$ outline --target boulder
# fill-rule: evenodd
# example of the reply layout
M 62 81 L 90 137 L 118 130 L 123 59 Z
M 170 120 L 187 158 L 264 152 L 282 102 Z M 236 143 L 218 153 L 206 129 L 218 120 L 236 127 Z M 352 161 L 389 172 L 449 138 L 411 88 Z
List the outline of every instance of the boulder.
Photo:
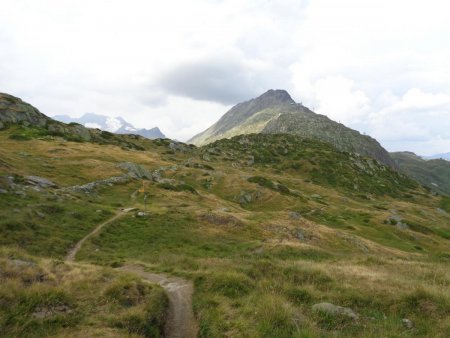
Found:
M 119 168 L 128 172 L 128 175 L 134 178 L 142 179 L 143 178 L 152 180 L 151 179 L 153 178 L 152 173 L 140 165 L 130 162 L 124 162 L 117 165 Z
M 38 186 L 42 188 L 56 188 L 57 186 L 55 183 L 45 178 L 44 178 L 37 176 L 27 176 L 25 178 L 29 184 L 30 184 Z
M 356 321 L 359 317 L 352 309 L 335 305 L 330 303 L 324 302 L 323 303 L 319 303 L 312 306 L 313 311 L 319 312 L 334 316 L 337 315 L 342 315 L 350 318 Z

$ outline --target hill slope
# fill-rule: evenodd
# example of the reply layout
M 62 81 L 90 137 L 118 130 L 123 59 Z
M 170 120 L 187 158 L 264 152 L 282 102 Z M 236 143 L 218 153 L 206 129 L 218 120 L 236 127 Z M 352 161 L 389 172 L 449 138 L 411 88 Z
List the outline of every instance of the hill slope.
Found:
M 439 159 L 425 160 L 413 153 L 409 152 L 395 152 L 390 155 L 396 162 L 401 170 L 419 182 L 437 192 L 450 196 L 450 162 L 443 159 Z
M 390 157 L 387 151 L 374 139 L 331 120 L 323 115 L 316 114 L 302 105 L 295 103 L 287 92 L 283 90 L 270 90 L 257 98 L 239 104 L 230 109 L 220 120 L 203 132 L 195 136 L 187 142 L 197 145 L 204 145 L 219 139 L 232 137 L 240 134 L 261 133 L 288 133 L 298 135 L 302 137 L 317 139 L 331 144 L 340 150 L 357 153 L 374 158 L 388 166 L 395 167 L 395 163 Z

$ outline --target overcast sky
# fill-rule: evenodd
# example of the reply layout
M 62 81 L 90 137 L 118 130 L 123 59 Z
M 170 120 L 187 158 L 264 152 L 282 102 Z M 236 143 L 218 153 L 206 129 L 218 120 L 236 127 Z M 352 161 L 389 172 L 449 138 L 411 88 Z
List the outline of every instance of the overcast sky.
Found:
M 122 117 L 139 127 L 159 127 L 168 137 L 186 140 L 211 125 L 234 104 L 259 95 L 271 88 L 288 90 L 293 98 L 316 111 L 376 138 L 390 151 L 411 150 L 423 155 L 450 151 L 450 6 L 448 0 L 309 0 L 232 0 L 146 1 L 80 0 L 0 0 L 0 91 L 19 96 L 48 115 L 65 114 L 78 117 L 87 112 Z

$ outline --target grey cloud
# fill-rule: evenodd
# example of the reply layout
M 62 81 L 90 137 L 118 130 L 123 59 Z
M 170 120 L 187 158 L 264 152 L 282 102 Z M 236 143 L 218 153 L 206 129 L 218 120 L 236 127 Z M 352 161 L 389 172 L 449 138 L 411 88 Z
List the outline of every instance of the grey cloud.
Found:
M 236 103 L 253 97 L 258 95 L 263 91 L 267 89 L 268 82 L 261 73 L 255 70 L 244 62 L 236 59 L 228 59 L 221 57 L 212 57 L 212 58 L 200 60 L 180 65 L 176 67 L 172 70 L 162 75 L 157 84 L 161 88 L 169 94 L 188 97 L 197 100 L 213 101 L 227 105 Z

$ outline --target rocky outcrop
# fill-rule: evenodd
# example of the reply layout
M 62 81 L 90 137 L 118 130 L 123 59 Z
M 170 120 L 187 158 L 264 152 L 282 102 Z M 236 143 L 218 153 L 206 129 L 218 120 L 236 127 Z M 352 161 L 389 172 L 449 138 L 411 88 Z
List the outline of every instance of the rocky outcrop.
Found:
M 20 124 L 26 126 L 31 126 L 46 129 L 50 135 L 62 136 L 66 136 L 70 138 L 86 141 L 90 141 L 92 137 L 90 130 L 79 124 L 66 124 L 56 121 L 41 113 L 38 109 L 16 97 L 4 93 L 0 93 L 0 123 L 3 128 L 9 125 Z
M 40 127 L 46 127 L 49 121 L 48 117 L 32 106 L 24 102 L 20 99 L 16 97 L 6 94 L 0 92 L 0 121 L 4 127 L 5 126 L 10 124 L 14 124 L 23 123 L 28 124 Z

